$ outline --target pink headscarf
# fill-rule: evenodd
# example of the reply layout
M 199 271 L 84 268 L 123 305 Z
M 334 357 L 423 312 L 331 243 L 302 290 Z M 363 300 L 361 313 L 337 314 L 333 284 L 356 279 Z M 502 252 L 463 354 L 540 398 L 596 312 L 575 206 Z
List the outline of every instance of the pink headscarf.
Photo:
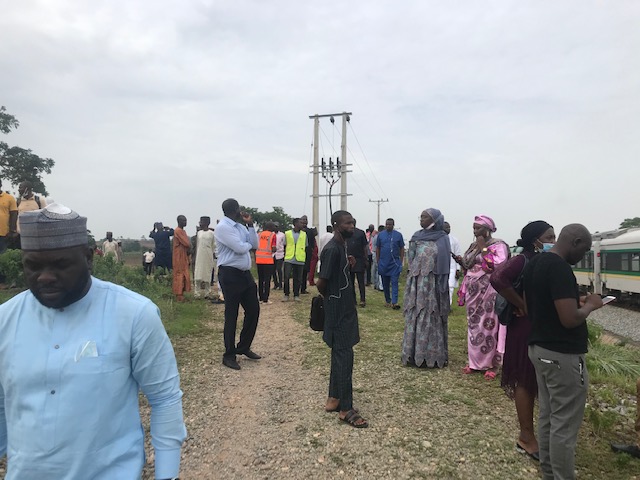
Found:
M 474 223 L 487 227 L 491 232 L 495 232 L 496 230 L 495 222 L 489 216 L 483 215 L 479 215 L 474 217 Z

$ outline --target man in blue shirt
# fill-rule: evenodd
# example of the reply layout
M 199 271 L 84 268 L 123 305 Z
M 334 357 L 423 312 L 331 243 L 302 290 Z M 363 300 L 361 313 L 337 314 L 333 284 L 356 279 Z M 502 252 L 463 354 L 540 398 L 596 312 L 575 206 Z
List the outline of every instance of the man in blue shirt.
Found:
M 378 264 L 378 273 L 382 277 L 383 291 L 385 296 L 386 306 L 395 309 L 400 309 L 398 301 L 399 278 L 402 268 L 404 257 L 404 243 L 402 234 L 393 229 L 395 224 L 393 218 L 386 219 L 385 229 L 377 235 L 376 257 Z
M 225 306 L 224 339 L 225 351 L 222 362 L 225 366 L 237 370 L 241 368 L 236 359 L 237 354 L 244 355 L 253 360 L 257 360 L 262 357 L 250 349 L 256 332 L 260 309 L 257 292 L 257 286 L 250 270 L 252 263 L 250 251 L 258 248 L 258 237 L 254 227 L 251 215 L 240 211 L 239 203 L 234 199 L 227 199 L 221 204 L 225 216 L 219 223 L 215 231 L 215 236 L 218 249 L 218 272 L 219 280 L 225 299 Z M 238 344 L 235 343 L 238 313 L 241 304 L 245 312 L 243 326 Z
M 151 434 L 155 455 L 155 479 L 174 479 L 179 473 L 181 446 L 186 434 L 182 412 L 182 396 L 174 353 L 159 316 L 158 308 L 149 300 L 122 287 L 90 277 L 93 252 L 88 246 L 86 219 L 66 207 L 55 203 L 43 209 L 24 213 L 21 218 L 24 274 L 30 290 L 21 293 L 0 306 L 0 455 L 8 454 L 6 479 L 34 480 L 49 479 L 139 480 L 145 462 L 144 434 L 139 415 L 138 391 L 142 390 L 151 405 Z

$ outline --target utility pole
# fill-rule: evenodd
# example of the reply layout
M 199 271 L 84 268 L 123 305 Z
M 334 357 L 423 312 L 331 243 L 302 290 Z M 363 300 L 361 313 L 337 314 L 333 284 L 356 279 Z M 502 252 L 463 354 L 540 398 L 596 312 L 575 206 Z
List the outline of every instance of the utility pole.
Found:
M 340 210 L 347 210 L 347 174 L 347 139 L 346 141 L 347 129 L 346 124 L 350 119 L 349 114 L 343 111 L 342 118 L 342 136 L 341 149 L 342 165 L 341 188 L 341 200 L 340 204 L 341 206 Z
M 312 226 L 315 227 L 317 232 L 320 232 L 319 225 L 319 148 L 318 146 L 319 142 L 319 119 L 316 115 L 314 119 L 314 129 L 313 152 L 313 189 L 312 212 Z
M 388 197 L 387 199 L 371 200 L 370 198 L 369 202 L 378 204 L 377 205 L 377 222 L 376 229 L 380 224 L 380 205 L 383 203 L 389 202 Z
M 319 118 L 330 117 L 333 124 L 335 116 L 342 116 L 342 135 L 341 150 L 342 160 L 340 169 L 341 191 L 340 195 L 341 199 L 341 209 L 346 210 L 347 206 L 347 197 L 351 195 L 347 191 L 347 180 L 346 173 L 351 171 L 346 168 L 351 164 L 347 164 L 346 157 L 347 148 L 346 139 L 346 122 L 350 121 L 351 112 L 343 112 L 341 113 L 314 115 L 308 117 L 314 120 L 314 156 L 312 170 L 313 178 L 312 211 L 312 225 L 320 232 L 319 217 L 319 198 L 326 195 L 319 195 L 319 190 L 320 164 L 318 155 L 319 133 Z

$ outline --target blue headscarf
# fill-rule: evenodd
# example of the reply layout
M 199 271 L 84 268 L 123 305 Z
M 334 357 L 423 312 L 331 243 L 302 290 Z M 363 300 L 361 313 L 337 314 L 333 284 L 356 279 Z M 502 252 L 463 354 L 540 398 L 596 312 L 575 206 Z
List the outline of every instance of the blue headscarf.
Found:
M 435 241 L 438 249 L 435 273 L 435 275 L 446 275 L 447 277 L 444 282 L 448 287 L 448 277 L 450 269 L 451 253 L 450 241 L 447 234 L 443 231 L 444 221 L 444 217 L 439 209 L 429 208 L 422 212 L 427 213 L 433 220 L 433 226 L 429 226 L 418 231 L 412 236 L 411 241 Z

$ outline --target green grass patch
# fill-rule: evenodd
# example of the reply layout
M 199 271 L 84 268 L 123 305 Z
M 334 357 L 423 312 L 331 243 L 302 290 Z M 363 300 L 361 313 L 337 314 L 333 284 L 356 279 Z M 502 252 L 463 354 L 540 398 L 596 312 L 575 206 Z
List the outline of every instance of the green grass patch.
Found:
M 383 294 L 367 287 L 367 307 L 358 309 L 361 341 L 355 348 L 354 383 L 355 403 L 367 398 L 373 403 L 385 401 L 384 410 L 389 415 L 397 409 L 411 409 L 418 418 L 436 415 L 464 419 L 465 450 L 456 453 L 453 459 L 439 459 L 432 467 L 423 464 L 422 468 L 432 468 L 431 478 L 467 478 L 459 469 L 457 457 L 465 457 L 469 471 L 474 471 L 470 464 L 475 456 L 489 455 L 492 449 L 512 450 L 517 430 L 505 430 L 505 426 L 495 419 L 497 408 L 517 425 L 514 406 L 500 387 L 499 379 L 489 383 L 480 375 L 461 375 L 461 368 L 467 364 L 467 325 L 465 308 L 453 305 L 449 318 L 449 368 L 431 370 L 401 366 L 401 347 L 404 325 L 403 312 L 386 309 Z M 640 376 L 640 351 L 635 347 L 620 345 L 604 345 L 600 340 L 601 330 L 590 325 L 590 352 L 587 356 L 591 385 L 584 423 L 581 429 L 577 451 L 577 466 L 581 477 L 586 475 L 592 478 L 627 479 L 638 474 L 637 462 L 610 452 L 609 441 L 620 441 L 620 431 L 628 431 L 628 436 L 633 436 L 632 416 L 636 413 L 631 406 L 630 394 L 635 392 L 636 375 Z M 328 378 L 329 364 L 329 352 L 320 335 L 309 329 L 303 338 L 306 354 L 303 363 L 306 368 L 323 368 Z M 300 302 L 293 310 L 294 320 L 303 325 L 308 325 L 310 297 L 308 302 Z M 522 466 L 517 455 L 506 455 L 500 459 L 519 470 Z M 416 445 L 400 439 L 390 447 L 417 451 Z M 627 409 L 626 417 L 612 409 L 624 402 Z M 411 426 L 404 434 L 411 438 L 422 433 L 410 432 Z M 522 473 L 518 478 L 533 478 L 536 474 Z M 428 423 L 422 424 L 417 419 L 415 428 L 424 429 Z M 389 396 L 381 396 L 379 392 L 394 392 Z M 405 286 L 401 284 L 400 304 Z

